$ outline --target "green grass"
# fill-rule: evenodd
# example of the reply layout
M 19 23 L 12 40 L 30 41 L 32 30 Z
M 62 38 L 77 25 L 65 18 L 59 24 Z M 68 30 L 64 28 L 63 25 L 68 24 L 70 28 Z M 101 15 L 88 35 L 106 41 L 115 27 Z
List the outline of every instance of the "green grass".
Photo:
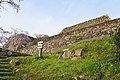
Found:
M 116 74 L 120 73 L 120 67 L 119 69 L 120 63 L 120 61 L 115 61 L 114 57 L 114 53 L 112 51 L 112 46 L 109 42 L 109 36 L 101 36 L 103 37 L 94 38 L 86 40 L 81 41 L 72 45 L 62 48 L 53 52 L 49 54 L 43 55 L 43 58 L 41 59 L 37 57 L 33 56 L 34 57 L 11 57 L 14 58 L 18 59 L 21 61 L 21 65 L 20 65 L 15 68 L 18 68 L 22 70 L 21 73 L 16 75 L 17 77 L 19 76 L 29 79 L 33 80 L 37 79 L 38 80 L 72 80 L 72 77 L 74 77 L 78 75 L 87 75 L 88 77 L 95 76 L 97 80 L 101 80 L 99 79 L 106 80 L 119 80 L 120 78 L 120 76 L 116 76 Z M 69 48 L 71 51 L 74 50 L 81 48 L 83 48 L 85 51 L 83 56 L 78 58 L 74 60 L 70 59 L 72 58 L 64 59 L 57 59 L 59 58 L 55 57 L 55 54 L 60 52 L 65 48 Z M 27 77 L 24 75 L 28 75 Z M 10 57 L 9 59 L 11 59 Z

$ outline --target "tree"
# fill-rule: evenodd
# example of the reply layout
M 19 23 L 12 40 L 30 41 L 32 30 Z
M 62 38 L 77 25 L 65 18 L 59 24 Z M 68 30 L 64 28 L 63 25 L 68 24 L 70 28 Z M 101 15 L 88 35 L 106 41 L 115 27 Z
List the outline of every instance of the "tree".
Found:
M 16 28 L 11 28 L 12 32 L 12 33 L 11 37 L 12 35 L 15 36 L 18 34 L 24 34 L 28 35 L 30 34 L 26 31 Z
M 26 31 L 21 30 L 17 28 L 12 28 L 11 27 L 12 31 L 5 31 L 1 26 L 0 28 L 0 46 L 3 47 L 5 45 L 3 44 L 7 44 L 6 43 L 10 37 L 15 36 L 15 37 L 19 34 L 24 34 L 28 35 L 30 34 Z M 12 41 L 15 42 L 15 41 L 16 40 Z
M 0 9 L 5 9 L 4 6 L 5 4 L 10 5 L 15 9 L 18 11 L 16 12 L 18 12 L 20 8 L 18 4 L 15 2 L 18 1 L 19 2 L 23 0 L 15 0 L 17 1 L 13 0 L 0 0 Z
M 112 44 L 112 48 L 113 52 L 112 50 L 113 56 L 115 55 L 115 61 L 119 60 L 120 62 L 120 26 L 119 28 L 120 25 L 118 25 L 118 29 L 110 34 L 110 43 Z
M 8 35 L 12 34 L 8 31 L 5 31 L 1 26 L 0 28 L 0 45 L 1 47 L 6 43 L 8 39 Z

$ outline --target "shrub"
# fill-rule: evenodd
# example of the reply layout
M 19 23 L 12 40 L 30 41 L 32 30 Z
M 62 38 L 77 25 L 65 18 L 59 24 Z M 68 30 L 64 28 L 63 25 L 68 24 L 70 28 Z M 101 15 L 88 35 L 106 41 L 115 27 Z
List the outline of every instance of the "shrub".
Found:
M 116 60 L 120 60 L 120 28 L 118 28 L 118 29 L 110 34 L 110 42 L 112 45 L 112 53 L 114 53 L 113 56 L 115 56 Z

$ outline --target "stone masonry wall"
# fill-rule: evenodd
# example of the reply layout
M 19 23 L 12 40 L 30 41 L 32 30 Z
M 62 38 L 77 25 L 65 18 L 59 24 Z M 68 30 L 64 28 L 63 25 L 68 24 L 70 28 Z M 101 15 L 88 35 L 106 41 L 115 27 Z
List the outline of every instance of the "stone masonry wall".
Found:
M 103 22 L 111 20 L 109 16 L 107 15 L 106 15 L 93 19 L 80 23 L 69 27 L 64 28 L 61 33 L 64 33 L 72 31 L 83 28 L 93 25 L 103 23 Z
M 48 39 L 44 41 L 44 45 L 43 52 L 48 53 L 46 52 L 51 52 L 58 49 L 59 48 L 75 43 L 81 40 L 82 40 L 95 37 L 102 36 L 109 34 L 110 32 L 115 30 L 120 23 L 120 18 L 116 19 L 108 21 L 107 21 L 103 23 L 90 26 L 84 28 L 69 32 L 60 34 L 53 36 Z M 36 45 L 30 46 L 31 47 L 27 47 L 21 51 L 23 52 L 21 53 L 33 53 L 38 52 L 37 47 L 37 42 Z

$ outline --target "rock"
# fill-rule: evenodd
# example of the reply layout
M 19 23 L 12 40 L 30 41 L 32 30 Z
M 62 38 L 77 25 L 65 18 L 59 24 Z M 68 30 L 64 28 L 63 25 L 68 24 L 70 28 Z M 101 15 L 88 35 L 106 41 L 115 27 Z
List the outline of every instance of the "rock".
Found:
M 19 69 L 18 69 L 14 72 L 19 73 L 22 71 Z
M 7 56 L 11 56 L 12 55 L 12 51 L 9 51 L 7 54 Z
M 63 52 L 70 50 L 68 49 L 63 49 Z
M 119 73 L 117 74 L 115 75 L 119 77 L 120 77 L 120 73 Z
M 6 56 L 6 53 L 2 52 L 0 52 L 0 56 Z
M 63 51 L 62 53 L 60 53 L 56 54 L 56 58 L 57 56 L 59 60 L 60 59 L 64 53 Z
M 84 49 L 77 49 L 79 50 L 75 50 L 75 56 L 79 57 L 82 56 L 84 51 L 82 50 Z
M 70 58 L 71 57 L 71 53 L 73 52 L 69 51 L 69 49 L 62 49 L 64 50 L 60 53 L 56 54 L 56 57 L 60 58 L 61 57 L 66 58 Z
M 92 76 L 91 78 L 90 76 L 90 80 L 96 80 L 96 77 Z
M 74 57 L 72 58 L 70 59 L 72 60 L 76 60 L 80 57 Z
M 74 77 L 75 80 L 80 80 L 82 79 L 78 76 Z
M 69 51 L 65 51 L 62 56 L 64 58 L 69 58 L 73 55 L 71 53 L 73 52 Z
M 83 55 L 83 49 L 79 49 L 74 51 L 70 51 L 69 49 L 63 49 L 63 52 L 61 53 L 56 54 L 56 55 L 59 59 L 60 57 L 67 58 L 74 57 L 79 57 Z M 73 60 L 74 60 L 74 59 L 70 59 Z M 76 59 L 78 58 L 74 58 Z
M 10 62 L 10 63 L 12 66 L 16 66 L 20 65 L 20 61 L 15 59 L 12 59 Z
M 84 75 L 79 75 L 80 80 L 81 79 L 84 79 Z
M 79 75 L 75 77 L 73 77 L 73 80 L 96 80 L 96 77 L 92 76 L 90 77 L 86 75 Z
M 59 76 L 64 77 L 65 77 L 65 74 L 62 74 Z
M 22 77 L 23 80 L 27 80 L 28 78 L 28 74 L 24 74 Z

